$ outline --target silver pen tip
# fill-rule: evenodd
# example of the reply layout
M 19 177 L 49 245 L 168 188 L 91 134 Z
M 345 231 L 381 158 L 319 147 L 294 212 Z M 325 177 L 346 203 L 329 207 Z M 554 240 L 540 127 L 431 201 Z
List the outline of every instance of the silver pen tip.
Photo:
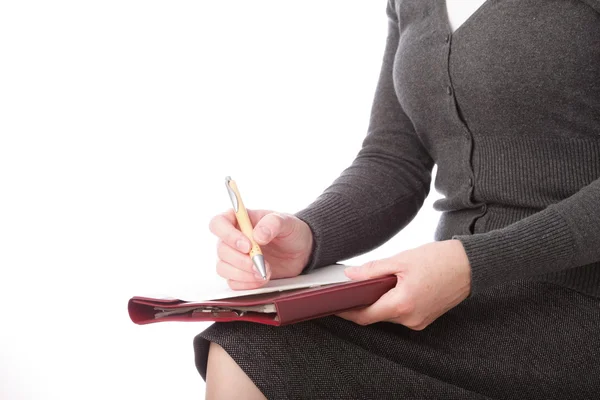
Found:
M 263 255 L 258 254 L 253 257 L 252 258 L 254 264 L 263 278 L 263 280 L 266 280 L 267 278 L 266 268 Z

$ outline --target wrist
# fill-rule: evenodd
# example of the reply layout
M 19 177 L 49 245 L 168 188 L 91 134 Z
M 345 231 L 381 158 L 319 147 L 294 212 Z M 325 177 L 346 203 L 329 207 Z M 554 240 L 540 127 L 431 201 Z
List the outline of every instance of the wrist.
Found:
M 450 255 L 455 271 L 456 276 L 461 285 L 464 289 L 466 298 L 471 293 L 471 267 L 469 259 L 465 249 L 461 241 L 456 239 L 452 239 L 447 241 L 451 249 Z
M 314 239 L 314 235 L 309 225 L 304 221 L 300 220 L 302 227 L 305 232 L 306 242 L 306 249 L 302 258 L 302 262 L 301 263 L 302 267 L 299 273 L 302 273 L 312 262 L 316 244 Z

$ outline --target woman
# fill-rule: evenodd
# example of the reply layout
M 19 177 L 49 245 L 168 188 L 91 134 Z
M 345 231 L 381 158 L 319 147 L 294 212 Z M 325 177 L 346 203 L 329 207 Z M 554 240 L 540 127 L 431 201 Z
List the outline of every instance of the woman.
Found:
M 367 137 L 355 161 L 313 204 L 293 216 L 253 210 L 254 236 L 265 252 L 270 279 L 290 277 L 369 251 L 392 237 L 414 217 L 429 192 L 433 164 L 439 165 L 435 186 L 444 197 L 434 204 L 442 214 L 434 242 L 346 271 L 350 279 L 362 279 L 396 273 L 399 284 L 370 307 L 280 328 L 248 323 L 215 323 L 195 339 L 196 364 L 207 385 L 207 398 L 365 398 L 475 399 L 486 398 L 593 399 L 600 393 L 600 233 L 600 0 L 492 0 L 476 2 L 477 10 L 464 21 L 454 21 L 455 0 L 389 0 L 389 33 Z M 210 229 L 219 237 L 217 272 L 235 289 L 249 289 L 265 284 L 252 273 L 248 240 L 236 229 L 232 212 L 213 218 Z

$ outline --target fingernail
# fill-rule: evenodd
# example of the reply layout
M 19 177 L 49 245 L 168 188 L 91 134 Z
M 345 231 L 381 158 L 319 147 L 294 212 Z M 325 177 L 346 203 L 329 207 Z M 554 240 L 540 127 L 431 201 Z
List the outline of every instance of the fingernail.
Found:
M 359 271 L 359 267 L 355 266 L 351 267 L 349 267 L 345 269 L 345 272 L 348 273 L 352 274 L 353 273 L 357 273 Z
M 258 280 L 263 280 L 262 274 L 261 276 L 259 273 L 254 273 L 254 277 Z
M 240 239 L 236 241 L 236 246 L 239 250 L 243 252 L 247 252 L 250 250 L 249 245 L 247 242 L 241 239 Z

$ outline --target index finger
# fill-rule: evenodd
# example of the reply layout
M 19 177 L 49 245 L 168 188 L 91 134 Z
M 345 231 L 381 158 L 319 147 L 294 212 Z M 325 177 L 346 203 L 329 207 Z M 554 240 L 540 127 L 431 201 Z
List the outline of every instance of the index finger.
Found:
M 226 211 L 216 216 L 210 221 L 209 226 L 210 231 L 218 237 L 225 243 L 232 247 L 245 252 L 250 252 L 251 244 L 247 238 L 239 229 L 236 216 L 234 210 L 230 208 Z M 255 210 L 247 209 L 252 225 L 254 226 L 266 215 L 272 212 L 268 210 Z M 238 241 L 241 241 L 242 249 L 237 245 Z M 248 244 L 247 251 L 244 244 Z
M 351 310 L 336 314 L 340 317 L 364 326 L 374 323 L 398 317 L 398 308 L 396 292 L 396 288 L 393 288 L 382 296 L 373 304 L 364 308 L 356 310 Z
M 237 223 L 234 211 L 231 209 L 212 218 L 209 224 L 209 230 L 226 244 L 241 251 L 246 253 L 250 251 L 251 245 L 249 240 L 236 226 Z

